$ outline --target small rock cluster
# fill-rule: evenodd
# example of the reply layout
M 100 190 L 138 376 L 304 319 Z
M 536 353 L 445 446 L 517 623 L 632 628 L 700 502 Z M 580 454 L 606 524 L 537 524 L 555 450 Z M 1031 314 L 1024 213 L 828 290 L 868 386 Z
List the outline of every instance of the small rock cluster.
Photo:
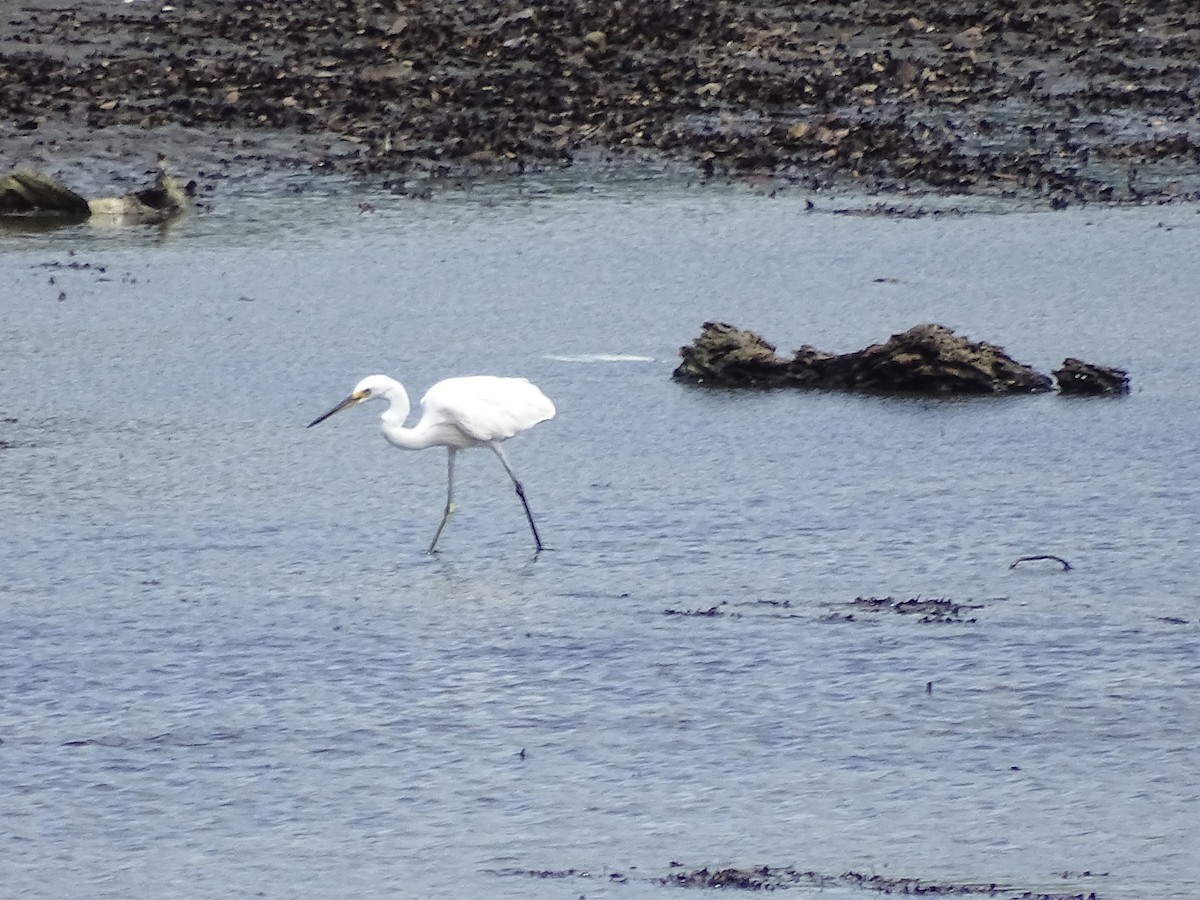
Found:
M 1124 394 L 1129 392 L 1129 380 L 1127 372 L 1122 369 L 1091 364 L 1069 356 L 1053 374 L 1063 394 L 1086 395 L 1090 396 L 1103 395 Z

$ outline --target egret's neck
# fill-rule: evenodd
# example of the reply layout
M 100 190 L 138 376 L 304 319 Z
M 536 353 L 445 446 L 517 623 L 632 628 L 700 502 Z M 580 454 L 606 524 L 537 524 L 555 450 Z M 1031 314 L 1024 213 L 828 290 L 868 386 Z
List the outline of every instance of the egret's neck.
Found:
M 399 418 L 395 423 L 389 421 L 389 417 L 386 413 L 383 418 L 382 431 L 388 442 L 399 448 L 411 450 L 419 450 L 433 445 L 428 436 L 418 427 L 402 427 L 403 417 Z
M 398 383 L 394 383 L 375 395 L 388 402 L 388 406 L 381 415 L 381 425 L 384 435 L 389 442 L 401 447 L 408 448 L 408 437 L 412 430 L 404 427 L 404 423 L 410 413 L 410 401 L 404 388 Z
M 411 427 L 405 427 L 404 423 L 410 412 L 410 404 L 407 393 L 399 383 L 392 381 L 385 388 L 378 389 L 375 396 L 388 401 L 388 407 L 381 416 L 381 429 L 387 441 L 397 447 L 409 450 L 419 450 L 434 446 L 445 445 L 442 429 L 432 425 L 424 418 Z

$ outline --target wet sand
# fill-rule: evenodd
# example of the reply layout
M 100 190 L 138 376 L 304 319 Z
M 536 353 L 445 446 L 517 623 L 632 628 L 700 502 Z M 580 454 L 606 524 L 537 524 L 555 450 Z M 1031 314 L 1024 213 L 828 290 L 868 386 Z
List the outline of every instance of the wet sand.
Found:
M 493 2 L 489 0 L 322 4 L 222 2 L 87 4 L 32 0 L 9 13 L 0 46 L 0 140 L 6 163 L 52 166 L 66 154 L 147 160 L 162 149 L 186 169 L 246 162 L 408 178 L 522 171 L 587 162 L 676 162 L 707 177 L 801 184 L 808 189 L 850 187 L 887 196 L 941 193 L 1011 197 L 1059 206 L 1090 202 L 1158 202 L 1199 197 L 1200 10 L 1177 4 L 1096 0 L 1036 5 L 1007 2 L 972 10 L 945 3 L 813 3 L 799 16 L 787 5 L 746 2 Z

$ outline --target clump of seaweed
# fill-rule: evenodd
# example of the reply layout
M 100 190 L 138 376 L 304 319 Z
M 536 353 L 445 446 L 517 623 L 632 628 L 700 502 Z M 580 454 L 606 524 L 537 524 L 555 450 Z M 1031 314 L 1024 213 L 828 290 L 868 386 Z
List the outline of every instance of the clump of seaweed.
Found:
M 850 612 L 831 612 L 821 618 L 824 622 L 845 622 L 858 621 L 861 614 L 870 615 L 889 612 L 916 617 L 918 622 L 944 624 L 952 623 L 963 624 L 976 623 L 976 617 L 969 615 L 969 611 L 984 608 L 980 605 L 961 603 L 944 598 L 925 598 L 917 597 L 900 600 L 889 597 L 858 597 L 849 604 Z

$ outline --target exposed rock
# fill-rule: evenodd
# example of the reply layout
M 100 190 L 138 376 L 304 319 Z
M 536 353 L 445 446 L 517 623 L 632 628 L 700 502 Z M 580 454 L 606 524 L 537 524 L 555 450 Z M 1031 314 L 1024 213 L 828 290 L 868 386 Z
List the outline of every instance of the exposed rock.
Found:
M 738 330 L 729 324 L 708 322 L 693 345 L 681 348 L 682 362 L 672 375 L 675 379 L 720 386 L 791 386 L 876 392 L 934 395 L 1035 393 L 1051 390 L 1051 378 L 1010 358 L 1001 347 L 985 342 L 971 342 L 942 325 L 923 324 L 859 351 L 838 355 L 803 346 L 789 362 L 777 356 L 774 347 L 752 332 Z
M 818 364 L 826 370 L 827 386 L 853 390 L 931 394 L 998 394 L 1043 392 L 1051 389 L 1051 379 L 1008 356 L 1001 347 L 985 342 L 972 342 L 941 325 L 923 324 L 893 336 L 886 342 Z
M 800 386 L 818 387 L 824 387 L 828 369 L 839 358 L 836 354 L 825 352 L 808 345 L 803 345 L 795 353 L 789 365 L 789 373 L 791 382 Z
M 769 387 L 781 385 L 792 380 L 788 360 L 778 357 L 774 347 L 754 332 L 741 330 L 725 323 L 705 322 L 699 338 L 691 345 L 680 349 L 682 361 L 675 371 L 673 377 L 680 380 L 735 387 Z
M 1091 364 L 1075 358 L 1065 358 L 1062 367 L 1052 372 L 1063 395 L 1117 395 L 1129 393 L 1129 380 L 1127 372 L 1122 369 Z

